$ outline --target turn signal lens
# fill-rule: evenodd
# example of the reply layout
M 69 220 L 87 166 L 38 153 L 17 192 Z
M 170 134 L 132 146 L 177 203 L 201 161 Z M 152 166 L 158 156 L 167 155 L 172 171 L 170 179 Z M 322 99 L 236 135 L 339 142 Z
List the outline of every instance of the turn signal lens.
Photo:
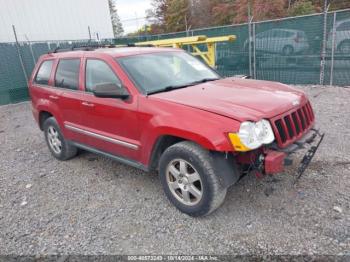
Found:
M 251 149 L 247 147 L 242 143 L 238 134 L 234 133 L 229 133 L 228 135 L 231 142 L 235 150 L 235 151 L 239 151 L 243 152 L 250 151 Z

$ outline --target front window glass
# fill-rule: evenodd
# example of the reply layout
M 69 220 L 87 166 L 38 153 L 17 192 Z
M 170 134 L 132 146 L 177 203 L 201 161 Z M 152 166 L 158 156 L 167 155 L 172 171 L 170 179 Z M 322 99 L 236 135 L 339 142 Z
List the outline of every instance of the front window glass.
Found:
M 178 88 L 193 84 L 196 82 L 215 80 L 219 78 L 219 75 L 202 62 L 190 55 L 184 52 L 161 52 L 163 53 L 158 53 L 138 55 L 121 58 L 117 60 L 126 71 L 136 84 L 139 87 L 148 94 L 159 92 L 163 90 L 169 90 L 169 88 Z
M 350 31 L 350 22 L 345 22 L 340 25 L 338 27 L 337 31 Z
M 120 81 L 110 67 L 104 62 L 100 60 L 92 59 L 88 59 L 86 63 L 86 91 L 88 91 L 92 92 L 95 86 L 103 84 L 114 84 L 117 86 L 121 86 L 121 82 Z

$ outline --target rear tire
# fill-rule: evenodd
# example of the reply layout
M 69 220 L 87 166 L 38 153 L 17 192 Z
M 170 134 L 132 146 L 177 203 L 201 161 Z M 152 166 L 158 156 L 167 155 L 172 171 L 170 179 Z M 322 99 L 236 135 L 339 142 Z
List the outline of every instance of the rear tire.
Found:
M 50 151 L 54 157 L 62 161 L 67 160 L 75 156 L 76 156 L 77 152 L 78 151 L 76 147 L 68 143 L 65 139 L 63 135 L 55 118 L 53 117 L 49 117 L 51 118 L 46 119 L 43 125 L 43 128 L 47 145 L 48 145 Z
M 185 141 L 176 144 L 168 148 L 162 155 L 160 159 L 159 172 L 161 182 L 166 195 L 172 204 L 182 212 L 194 217 L 208 215 L 219 207 L 224 201 L 226 194 L 226 188 L 223 188 L 220 184 L 218 176 L 214 173 L 213 160 L 210 155 L 209 151 L 192 142 Z
M 285 56 L 292 55 L 294 52 L 294 48 L 292 46 L 288 45 L 286 46 L 284 46 L 282 50 L 282 54 Z

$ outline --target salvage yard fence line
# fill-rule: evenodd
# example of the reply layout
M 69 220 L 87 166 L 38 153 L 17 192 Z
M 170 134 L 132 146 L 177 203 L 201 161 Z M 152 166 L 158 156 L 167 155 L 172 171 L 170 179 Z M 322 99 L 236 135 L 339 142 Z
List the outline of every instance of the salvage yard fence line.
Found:
M 328 12 L 326 8 L 323 13 L 263 21 L 254 21 L 254 17 L 249 18 L 248 23 L 196 29 L 181 32 L 153 35 L 142 35 L 134 37 L 127 37 L 101 40 L 100 42 L 108 44 L 122 44 L 188 36 L 205 35 L 211 37 L 235 34 L 238 39 L 234 42 L 217 43 L 216 54 L 216 68 L 223 76 L 244 75 L 249 75 L 256 79 L 278 81 L 288 84 L 312 84 L 350 86 L 350 9 Z M 40 56 L 57 47 L 68 48 L 74 45 L 96 44 L 96 42 L 84 39 L 72 41 L 19 41 L 8 43 L 0 43 L 0 105 L 28 100 L 27 79 L 30 75 L 37 60 Z M 13 28 L 15 41 L 16 34 L 23 35 L 27 32 L 17 32 L 14 24 Z

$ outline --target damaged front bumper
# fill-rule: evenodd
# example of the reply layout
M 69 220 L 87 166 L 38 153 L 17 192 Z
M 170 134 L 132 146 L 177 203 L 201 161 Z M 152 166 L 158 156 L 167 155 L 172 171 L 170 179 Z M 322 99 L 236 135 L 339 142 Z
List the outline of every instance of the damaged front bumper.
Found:
M 295 141 L 294 143 L 287 147 L 282 149 L 276 147 L 269 151 L 272 151 L 266 155 L 265 160 L 265 173 L 270 174 L 277 173 L 283 171 L 283 167 L 290 165 L 293 163 L 292 155 L 298 151 L 303 150 L 307 150 L 302 159 L 297 170 L 297 178 L 300 178 L 310 163 L 312 159 L 324 138 L 324 132 L 322 135 L 318 129 L 312 129 L 299 140 Z
M 312 129 L 300 139 L 296 141 L 292 144 L 285 148 L 280 148 L 276 145 L 273 145 L 268 148 L 261 149 L 261 150 L 238 156 L 238 162 L 240 162 L 247 165 L 246 173 L 251 171 L 255 171 L 256 175 L 259 176 L 262 174 L 274 174 L 282 172 L 286 166 L 292 165 L 293 161 L 293 154 L 301 150 L 307 150 L 302 159 L 297 170 L 297 178 L 300 178 L 310 163 L 317 150 L 323 139 L 324 135 L 320 133 L 318 129 Z

